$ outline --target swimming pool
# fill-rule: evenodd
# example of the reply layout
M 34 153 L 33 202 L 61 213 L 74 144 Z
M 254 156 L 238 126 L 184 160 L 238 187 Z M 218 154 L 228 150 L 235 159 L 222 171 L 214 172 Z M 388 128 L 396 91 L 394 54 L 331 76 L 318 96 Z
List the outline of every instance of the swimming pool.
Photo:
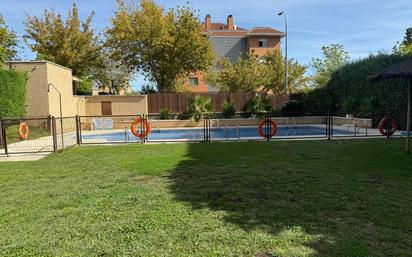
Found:
M 180 128 L 178 129 L 154 129 L 148 137 L 148 142 L 165 141 L 200 141 L 204 139 L 204 132 L 203 128 Z M 210 136 L 211 140 L 227 140 L 250 139 L 263 139 L 259 134 L 257 126 L 251 127 L 216 127 L 210 129 Z M 326 138 L 326 125 L 299 125 L 295 126 L 278 126 L 277 135 L 273 138 L 302 137 L 309 137 Z M 82 143 L 105 142 L 135 142 L 141 140 L 132 135 L 129 130 L 116 130 L 118 131 L 96 132 L 90 132 L 82 135 Z M 334 133 L 346 134 L 344 130 L 339 131 L 335 129 Z

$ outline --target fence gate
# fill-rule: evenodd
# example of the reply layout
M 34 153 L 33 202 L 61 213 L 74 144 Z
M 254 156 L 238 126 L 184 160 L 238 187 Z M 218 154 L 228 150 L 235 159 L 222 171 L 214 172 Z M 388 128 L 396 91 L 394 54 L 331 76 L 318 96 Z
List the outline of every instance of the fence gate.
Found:
M 51 116 L 46 118 L 39 118 L 5 119 L 1 120 L 1 140 L 0 154 L 18 154 L 27 153 L 50 152 L 55 151 L 54 128 L 54 120 Z

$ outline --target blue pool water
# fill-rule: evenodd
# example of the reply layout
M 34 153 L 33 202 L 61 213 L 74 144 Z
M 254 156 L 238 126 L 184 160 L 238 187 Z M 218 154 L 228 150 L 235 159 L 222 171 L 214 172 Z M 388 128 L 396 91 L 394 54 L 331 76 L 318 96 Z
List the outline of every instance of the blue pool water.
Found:
M 203 132 L 203 128 L 191 128 L 189 129 L 162 129 L 158 130 L 154 129 L 148 137 L 148 141 L 186 140 L 203 140 L 204 136 Z M 224 128 L 211 128 L 210 133 L 211 140 L 237 139 L 239 138 L 244 139 L 251 138 L 262 138 L 259 134 L 257 127 L 228 127 L 227 129 L 223 127 Z M 275 137 L 311 136 L 314 137 L 326 137 L 326 126 L 279 126 Z M 124 131 L 117 131 L 117 132 L 98 134 L 88 134 L 82 135 L 82 141 L 95 140 L 102 140 L 110 142 L 138 141 L 140 139 L 137 138 L 128 131 L 127 133 Z

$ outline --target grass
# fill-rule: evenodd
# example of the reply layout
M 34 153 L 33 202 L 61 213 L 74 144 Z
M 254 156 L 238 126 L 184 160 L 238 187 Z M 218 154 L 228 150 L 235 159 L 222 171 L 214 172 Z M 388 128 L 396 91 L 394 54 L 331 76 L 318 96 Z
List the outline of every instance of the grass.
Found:
M 19 133 L 19 125 L 11 125 L 13 126 L 9 126 L 6 128 L 7 144 L 23 141 Z M 29 129 L 28 140 L 32 140 L 43 137 L 50 136 L 50 132 L 46 129 L 45 129 L 40 126 L 30 126 Z
M 6 256 L 260 256 L 409 256 L 412 251 L 412 157 L 403 154 L 403 140 L 365 140 L 361 141 L 262 142 L 88 147 L 73 148 L 33 163 L 0 163 L 0 254 Z

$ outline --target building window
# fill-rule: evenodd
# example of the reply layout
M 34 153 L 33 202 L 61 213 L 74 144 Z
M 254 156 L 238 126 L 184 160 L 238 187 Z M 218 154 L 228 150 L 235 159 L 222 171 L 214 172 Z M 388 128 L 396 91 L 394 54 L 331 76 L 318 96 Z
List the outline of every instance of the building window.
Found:
M 199 81 L 197 77 L 191 77 L 193 78 L 189 78 L 189 82 L 191 86 L 198 86 L 199 85 Z
M 268 47 L 267 46 L 267 39 L 259 39 L 259 47 L 264 48 Z

